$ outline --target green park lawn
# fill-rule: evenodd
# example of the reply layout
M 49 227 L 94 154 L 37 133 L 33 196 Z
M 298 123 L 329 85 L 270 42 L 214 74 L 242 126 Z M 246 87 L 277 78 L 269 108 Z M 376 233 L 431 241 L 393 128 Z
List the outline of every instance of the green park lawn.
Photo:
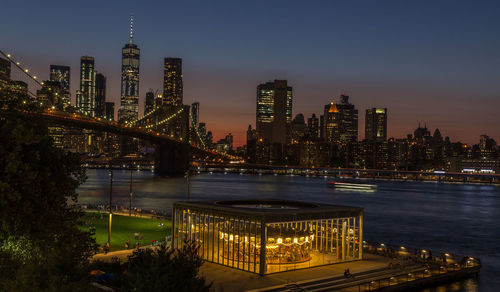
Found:
M 125 249 L 125 244 L 128 239 L 130 242 L 130 248 L 134 248 L 137 242 L 142 246 L 147 245 L 151 245 L 152 240 L 165 241 L 165 237 L 171 234 L 171 221 L 162 219 L 138 217 L 132 216 L 133 217 L 113 214 L 112 219 L 112 226 L 110 251 L 122 250 Z M 83 221 L 83 225 L 82 229 L 88 230 L 92 227 L 95 227 L 95 237 L 97 244 L 104 246 L 108 239 L 108 213 L 86 212 Z M 135 233 L 139 233 L 139 240 L 135 240 Z

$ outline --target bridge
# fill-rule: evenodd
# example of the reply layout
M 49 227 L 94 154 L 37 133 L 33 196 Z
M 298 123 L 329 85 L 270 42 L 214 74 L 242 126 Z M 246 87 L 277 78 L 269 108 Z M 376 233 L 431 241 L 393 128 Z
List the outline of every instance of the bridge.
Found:
M 90 117 L 82 114 L 65 112 L 45 106 L 45 111 L 26 111 L 21 108 L 14 110 L 4 108 L 0 110 L 2 116 L 21 115 L 37 117 L 51 124 L 105 132 L 150 141 L 155 147 L 155 172 L 160 175 L 176 176 L 184 174 L 188 169 L 193 158 L 199 160 L 217 162 L 229 162 L 229 156 L 205 148 L 201 148 L 189 142 L 189 137 L 193 136 L 189 127 L 189 106 L 160 106 L 143 117 L 129 124 L 121 124 L 103 119 Z M 13 60 L 12 56 L 0 50 L 1 54 L 39 86 L 44 86 L 43 82 L 38 81 L 36 76 L 32 75 L 28 69 L 21 67 L 20 63 Z M 28 92 L 32 97 L 31 102 L 37 97 L 29 91 Z

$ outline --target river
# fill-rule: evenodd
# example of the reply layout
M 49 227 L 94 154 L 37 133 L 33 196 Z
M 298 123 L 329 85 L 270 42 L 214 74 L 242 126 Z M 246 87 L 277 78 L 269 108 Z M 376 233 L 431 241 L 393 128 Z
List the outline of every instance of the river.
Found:
M 316 177 L 227 174 L 213 174 L 204 173 L 190 177 L 190 191 L 191 199 L 278 198 L 364 207 L 365 211 L 364 219 L 366 240 L 473 256 L 480 258 L 483 265 L 479 279 L 469 279 L 426 291 L 500 291 L 500 243 L 500 187 L 491 185 L 474 185 L 425 182 L 375 181 L 378 187 L 375 192 L 363 192 L 341 191 L 328 187 L 327 183 L 332 178 Z M 187 183 L 185 178 L 161 178 L 148 171 L 133 171 L 133 206 L 169 212 L 173 201 L 187 199 Z M 87 182 L 78 189 L 80 204 L 104 204 L 108 201 L 109 181 L 108 171 L 89 169 Z M 114 170 L 113 199 L 114 204 L 128 206 L 130 170 Z

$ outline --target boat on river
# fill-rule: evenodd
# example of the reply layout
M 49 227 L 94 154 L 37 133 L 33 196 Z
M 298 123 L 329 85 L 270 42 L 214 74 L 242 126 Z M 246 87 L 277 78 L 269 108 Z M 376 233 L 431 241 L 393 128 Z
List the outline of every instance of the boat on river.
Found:
M 337 182 L 333 181 L 335 182 L 329 182 L 329 186 L 338 189 L 360 190 L 371 191 L 373 191 L 377 189 L 377 185 L 373 184 L 365 184 L 354 182 Z

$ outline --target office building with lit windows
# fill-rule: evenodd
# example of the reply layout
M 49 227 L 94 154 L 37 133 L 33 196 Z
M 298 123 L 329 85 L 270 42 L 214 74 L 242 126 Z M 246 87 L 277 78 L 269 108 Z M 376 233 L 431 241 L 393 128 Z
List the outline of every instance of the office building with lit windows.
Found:
M 340 113 L 333 99 L 331 103 L 324 106 L 324 133 L 325 137 L 324 138 L 327 143 L 338 143 L 340 140 Z
M 387 140 L 387 109 L 385 108 L 381 109 L 377 108 L 366 109 L 365 124 L 365 139 L 371 141 L 383 141 Z
M 121 96 L 120 101 L 119 116 L 118 118 L 120 123 L 129 123 L 138 119 L 139 105 L 139 76 L 140 54 L 140 50 L 138 46 L 133 43 L 133 19 L 131 16 L 130 33 L 129 42 L 122 49 L 121 83 Z
M 60 83 L 63 91 L 61 99 L 62 104 L 64 109 L 65 109 L 71 105 L 70 82 L 70 67 L 68 66 L 54 65 L 50 65 L 50 81 L 55 81 Z
M 257 99 L 256 122 L 256 128 L 259 139 L 263 139 L 268 141 L 271 143 L 279 143 L 286 146 L 290 139 L 290 125 L 292 121 L 292 87 L 288 86 L 286 80 L 275 80 L 272 82 L 268 82 L 257 86 Z
M 183 104 L 183 86 L 182 63 L 182 58 L 164 58 L 164 77 L 163 98 L 163 102 L 168 105 L 172 105 L 179 106 Z
M 199 123 L 199 114 L 200 106 L 199 102 L 193 102 L 191 106 L 191 127 L 194 129 L 198 129 Z
M 96 117 L 101 117 L 101 118 L 105 117 L 105 113 L 106 91 L 106 77 L 102 74 L 97 72 L 96 77 Z
M 11 78 L 11 66 L 10 61 L 2 58 L 0 58 L 0 90 L 4 89 L 9 87 L 9 83 Z
M 241 270 L 256 273 L 261 275 L 358 260 L 363 258 L 363 208 L 340 206 L 325 204 L 278 200 L 235 200 L 231 201 L 199 201 L 179 202 L 173 203 L 173 230 L 172 247 L 181 249 L 186 241 L 193 241 L 200 245 L 199 254 L 204 260 Z
M 146 93 L 144 103 L 144 115 L 145 115 L 151 112 L 155 109 L 156 105 L 155 104 L 155 93 L 151 90 Z
M 94 58 L 87 56 L 82 56 L 80 64 L 80 89 L 77 93 L 76 106 L 78 110 L 82 113 L 90 116 L 95 117 L 96 105 L 96 72 L 94 66 Z

